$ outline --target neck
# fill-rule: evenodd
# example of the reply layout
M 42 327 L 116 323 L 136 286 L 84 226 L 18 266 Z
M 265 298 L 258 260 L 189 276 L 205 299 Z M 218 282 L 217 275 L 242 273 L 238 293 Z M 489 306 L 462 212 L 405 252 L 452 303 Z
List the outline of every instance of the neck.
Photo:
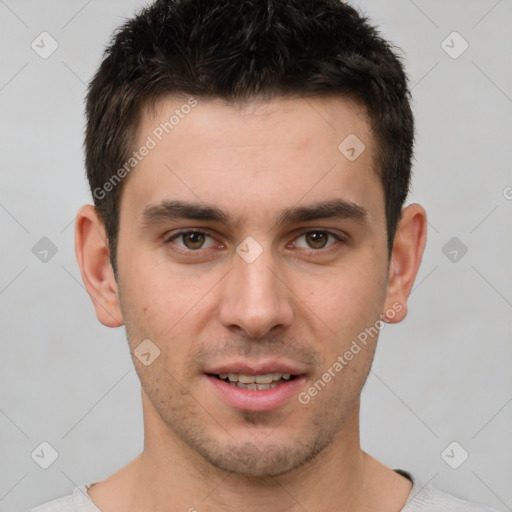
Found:
M 166 503 L 170 505 L 166 510 L 196 510 L 202 512 L 222 510 L 228 512 L 240 510 L 241 505 L 246 512 L 261 511 L 264 507 L 276 511 L 310 511 L 332 509 L 333 503 L 340 512 L 362 510 L 368 497 L 368 489 L 372 489 L 372 484 L 367 481 L 366 467 L 368 462 L 366 454 L 360 449 L 359 432 L 359 405 L 358 403 L 330 445 L 307 464 L 281 475 L 265 477 L 253 477 L 227 472 L 213 466 L 172 434 L 162 422 L 153 417 L 146 423 L 144 452 L 133 463 L 134 482 L 132 488 L 130 508 L 142 511 L 159 510 L 159 504 Z
M 126 512 L 136 510 L 143 512 L 217 512 L 221 510 L 226 512 L 243 511 L 253 512 L 270 509 L 276 512 L 311 512 L 333 510 L 344 512 L 400 510 L 409 493 L 411 486 L 408 480 L 389 469 L 361 450 L 359 436 L 359 402 L 347 418 L 330 445 L 309 462 L 291 471 L 277 476 L 253 477 L 227 472 L 215 467 L 186 445 L 171 432 L 146 404 L 144 409 L 145 431 L 145 440 L 143 453 L 118 472 L 89 490 L 89 495 L 103 512 Z

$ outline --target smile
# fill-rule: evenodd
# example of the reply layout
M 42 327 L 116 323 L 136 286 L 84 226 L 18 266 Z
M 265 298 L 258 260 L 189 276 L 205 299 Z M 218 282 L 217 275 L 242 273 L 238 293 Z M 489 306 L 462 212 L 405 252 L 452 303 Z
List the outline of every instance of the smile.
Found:
M 251 375 L 232 373 L 223 373 L 213 376 L 235 387 L 250 390 L 265 390 L 274 388 L 288 381 L 292 380 L 296 377 L 288 373 L 273 372 L 273 373 L 258 375 Z
M 259 373 L 255 372 L 251 375 L 244 373 L 227 372 L 227 368 L 209 372 L 204 375 L 213 394 L 225 404 L 233 409 L 256 412 L 261 412 L 274 410 L 283 406 L 288 402 L 295 403 L 292 399 L 305 387 L 306 375 L 299 372 L 295 374 L 288 369 L 287 373 L 275 371 L 264 370 Z M 283 370 L 286 368 L 278 368 Z

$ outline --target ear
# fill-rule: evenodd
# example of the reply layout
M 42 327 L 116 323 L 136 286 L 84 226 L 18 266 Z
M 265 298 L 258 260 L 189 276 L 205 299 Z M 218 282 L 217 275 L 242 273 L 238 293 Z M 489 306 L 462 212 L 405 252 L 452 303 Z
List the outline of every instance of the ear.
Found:
M 110 327 L 118 327 L 124 324 L 119 301 L 118 288 L 110 261 L 110 251 L 104 226 L 92 205 L 86 205 L 80 209 L 77 215 L 75 227 L 75 251 L 84 284 L 93 302 L 98 320 L 104 325 Z
M 383 315 L 383 320 L 389 323 L 397 323 L 403 320 L 407 313 L 407 301 L 412 289 L 422 258 L 426 241 L 427 223 L 425 210 L 419 204 L 412 204 L 403 209 L 401 218 L 396 233 L 390 260 L 387 293 Z

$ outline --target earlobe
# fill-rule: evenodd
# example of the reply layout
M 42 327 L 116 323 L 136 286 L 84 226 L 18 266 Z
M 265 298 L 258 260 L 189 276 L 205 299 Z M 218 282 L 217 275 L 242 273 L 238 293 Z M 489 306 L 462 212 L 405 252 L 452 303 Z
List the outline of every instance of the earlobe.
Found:
M 77 213 L 75 228 L 75 251 L 84 284 L 94 305 L 98 320 L 104 325 L 110 327 L 118 327 L 123 325 L 123 321 L 119 301 L 118 290 L 110 260 L 110 253 L 106 233 L 103 225 L 92 205 L 86 205 Z
M 407 302 L 420 266 L 426 242 L 427 223 L 425 210 L 419 204 L 412 204 L 404 208 L 396 233 L 390 261 L 387 294 L 383 316 L 383 320 L 389 323 L 397 323 L 404 319 L 407 313 Z

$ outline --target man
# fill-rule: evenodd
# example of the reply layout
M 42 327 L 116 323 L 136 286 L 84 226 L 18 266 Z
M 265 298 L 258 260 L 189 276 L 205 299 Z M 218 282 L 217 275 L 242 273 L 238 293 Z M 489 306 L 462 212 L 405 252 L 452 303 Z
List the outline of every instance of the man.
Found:
M 87 102 L 86 167 L 95 205 L 82 207 L 76 221 L 76 252 L 83 279 L 101 323 L 113 327 L 125 325 L 134 363 L 141 382 L 145 433 L 144 452 L 105 481 L 78 487 L 72 495 L 34 509 L 38 512 L 61 511 L 283 511 L 478 511 L 489 510 L 425 486 L 405 471 L 390 469 L 362 450 L 359 441 L 359 398 L 372 363 L 380 328 L 405 318 L 408 298 L 421 261 L 426 238 L 426 214 L 420 205 L 403 206 L 408 192 L 414 132 L 406 78 L 399 60 L 373 27 L 352 8 L 338 0 L 160 0 L 144 10 L 119 30 L 90 86 Z

